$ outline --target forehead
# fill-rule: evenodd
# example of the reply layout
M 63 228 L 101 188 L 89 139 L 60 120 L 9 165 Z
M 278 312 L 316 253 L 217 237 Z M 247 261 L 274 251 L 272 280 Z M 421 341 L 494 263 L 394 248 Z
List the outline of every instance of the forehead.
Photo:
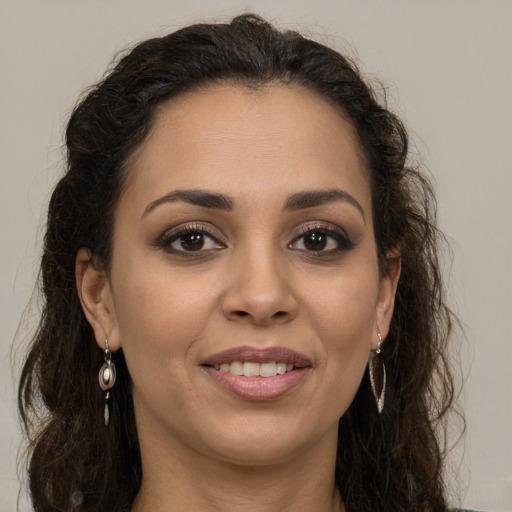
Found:
M 269 84 L 255 89 L 234 85 L 212 85 L 183 94 L 158 108 L 151 131 L 138 150 L 130 165 L 124 193 L 131 195 L 136 191 L 147 202 L 154 200 L 156 195 L 183 188 L 201 188 L 239 195 L 270 192 L 275 196 L 277 192 L 291 193 L 310 188 L 323 189 L 338 187 L 349 188 L 364 201 L 369 200 L 369 187 L 365 165 L 355 129 L 336 107 L 318 95 L 296 85 Z

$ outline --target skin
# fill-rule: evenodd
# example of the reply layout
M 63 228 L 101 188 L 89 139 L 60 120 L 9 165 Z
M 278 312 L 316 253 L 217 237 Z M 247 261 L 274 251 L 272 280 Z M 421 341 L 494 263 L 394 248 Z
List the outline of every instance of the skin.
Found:
M 152 130 L 131 161 L 128 178 L 115 213 L 113 256 L 108 274 L 95 262 L 86 248 L 77 256 L 77 283 L 84 311 L 95 332 L 98 345 L 103 349 L 106 336 L 113 351 L 123 348 L 132 380 L 144 478 L 132 511 L 244 510 L 325 512 L 345 509 L 334 483 L 337 424 L 354 397 L 366 367 L 370 349 L 378 347 L 378 328 L 385 339 L 389 327 L 399 270 L 399 257 L 392 258 L 387 275 L 379 275 L 374 237 L 368 175 L 352 126 L 334 107 L 316 95 L 297 86 L 269 85 L 252 91 L 235 85 L 214 85 L 185 94 L 160 107 Z M 266 401 L 244 399 L 225 390 L 200 365 L 214 353 L 243 345 L 257 348 L 281 346 L 306 355 L 311 367 L 297 386 L 285 395 Z M 179 199 L 167 201 L 160 198 L 179 190 L 200 190 L 229 195 L 233 209 L 206 208 Z M 354 201 L 339 197 L 311 206 L 284 209 L 292 194 L 334 189 L 349 195 Z M 207 229 L 202 250 L 186 251 L 175 234 L 183 227 L 193 231 Z M 326 246 L 310 244 L 313 231 L 325 241 Z

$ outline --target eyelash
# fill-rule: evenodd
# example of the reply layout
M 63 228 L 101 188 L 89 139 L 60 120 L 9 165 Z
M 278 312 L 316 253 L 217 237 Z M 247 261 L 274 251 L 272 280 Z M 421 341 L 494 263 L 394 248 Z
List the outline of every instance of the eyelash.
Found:
M 218 240 L 218 235 L 203 225 L 192 224 L 184 226 L 176 230 L 172 230 L 165 233 L 157 240 L 155 245 L 160 248 L 165 250 L 169 253 L 185 257 L 200 257 L 218 250 L 226 248 L 225 244 Z M 354 248 L 355 244 L 344 231 L 339 228 L 328 227 L 321 224 L 309 224 L 301 227 L 299 236 L 295 237 L 288 245 L 290 249 L 302 252 L 309 256 L 324 256 L 333 255 L 348 251 Z M 336 244 L 335 248 L 324 250 L 318 250 L 298 249 L 294 246 L 298 244 L 307 235 L 314 235 L 327 236 L 326 243 L 328 245 L 330 237 Z M 196 250 L 177 249 L 171 245 L 188 235 L 195 235 L 193 234 L 201 235 L 203 244 L 206 243 L 205 239 L 209 239 L 209 241 L 214 243 L 217 247 L 205 249 L 201 247 Z M 183 239 L 181 243 L 183 248 Z
M 218 240 L 218 235 L 209 230 L 208 228 L 202 225 L 197 225 L 187 225 L 182 227 L 176 231 L 172 230 L 165 233 L 157 240 L 156 245 L 170 253 L 186 257 L 196 257 L 200 255 L 204 255 L 213 251 L 225 248 L 226 246 Z M 212 249 L 203 249 L 202 247 L 197 250 L 193 250 L 179 249 L 172 247 L 173 243 L 178 241 L 188 235 L 193 235 L 195 234 L 202 235 L 203 239 L 208 239 L 215 243 L 216 247 Z M 183 245 L 183 239 L 181 243 Z
M 300 235 L 295 238 L 289 245 L 289 248 L 293 249 L 293 245 L 299 241 L 304 239 L 306 235 L 311 235 L 315 234 L 324 235 L 334 240 L 337 246 L 332 249 L 315 251 L 313 250 L 295 249 L 296 250 L 300 250 L 311 256 L 322 256 L 335 255 L 344 252 L 349 251 L 355 247 L 355 243 L 350 238 L 345 231 L 337 227 L 331 227 L 321 224 L 308 224 L 300 228 Z

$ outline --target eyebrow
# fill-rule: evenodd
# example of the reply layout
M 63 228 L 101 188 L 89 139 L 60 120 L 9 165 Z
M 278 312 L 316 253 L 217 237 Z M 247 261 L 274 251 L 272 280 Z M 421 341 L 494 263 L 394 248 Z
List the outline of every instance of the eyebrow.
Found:
M 205 208 L 212 209 L 217 209 L 226 211 L 230 211 L 234 209 L 234 200 L 228 196 L 219 193 L 203 190 L 176 190 L 165 195 L 149 204 L 144 211 L 143 217 L 151 211 L 162 204 L 180 201 Z
M 337 189 L 329 189 L 325 190 L 319 190 L 296 193 L 289 197 L 285 205 L 284 210 L 290 210 L 294 211 L 302 209 L 311 208 L 327 204 L 338 201 L 344 201 L 354 206 L 361 214 L 365 223 L 366 221 L 364 210 L 360 203 L 352 196 L 347 192 Z
M 142 216 L 143 217 L 156 208 L 163 204 L 181 201 L 197 206 L 210 209 L 216 209 L 226 211 L 232 211 L 236 205 L 234 199 L 229 196 L 216 192 L 205 190 L 193 190 L 179 190 L 173 191 L 153 201 L 146 207 Z M 292 195 L 287 199 L 283 211 L 294 211 L 321 206 L 338 201 L 344 201 L 354 206 L 361 214 L 366 223 L 365 214 L 363 208 L 357 200 L 347 192 L 337 189 L 326 189 L 301 192 Z

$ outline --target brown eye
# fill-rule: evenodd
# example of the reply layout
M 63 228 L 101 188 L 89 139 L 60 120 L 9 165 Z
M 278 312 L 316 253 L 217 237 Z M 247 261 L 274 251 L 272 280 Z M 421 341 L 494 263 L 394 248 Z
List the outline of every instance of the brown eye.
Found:
M 303 243 L 305 248 L 310 251 L 321 251 L 325 249 L 327 244 L 327 235 L 323 233 L 315 232 L 311 232 L 304 235 Z
M 226 246 L 222 243 L 213 235 L 209 233 L 206 229 L 193 227 L 186 227 L 176 232 L 166 233 L 157 241 L 157 245 L 169 253 L 181 256 L 197 256 L 206 255 L 216 250 L 224 249 Z
M 290 249 L 301 251 L 301 252 L 319 257 L 333 255 L 352 249 L 354 244 L 345 233 L 340 230 L 336 230 L 323 227 L 313 227 L 306 230 L 289 245 Z
M 186 251 L 196 251 L 200 250 L 204 247 L 205 243 L 204 237 L 203 233 L 196 232 L 194 233 L 189 233 L 180 237 L 178 240 L 180 241 L 181 248 Z

